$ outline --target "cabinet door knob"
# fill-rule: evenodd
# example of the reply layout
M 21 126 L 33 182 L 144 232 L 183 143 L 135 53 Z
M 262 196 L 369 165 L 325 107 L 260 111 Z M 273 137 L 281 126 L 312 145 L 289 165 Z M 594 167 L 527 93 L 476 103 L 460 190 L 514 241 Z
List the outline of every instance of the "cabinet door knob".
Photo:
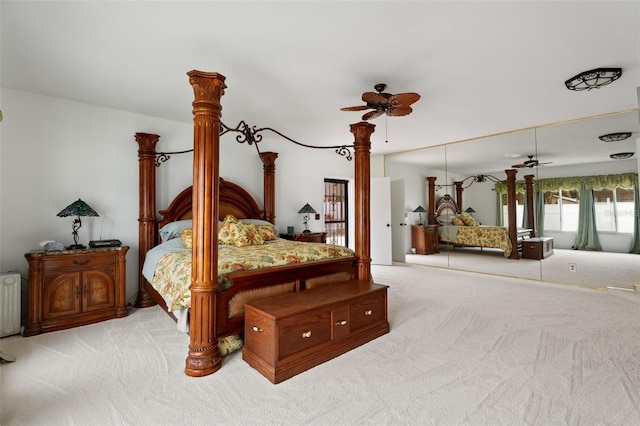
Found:
M 310 331 L 305 331 L 307 332 L 303 332 L 302 335 L 303 338 L 310 338 L 312 334 L 312 332 Z
M 365 316 L 372 316 L 372 310 L 367 310 L 364 312 Z
M 340 320 L 342 321 L 338 321 L 334 324 L 338 325 L 343 326 L 347 324 L 347 321 L 345 320 Z
M 252 329 L 253 331 L 258 332 L 263 332 L 263 329 L 262 329 L 257 326 L 253 326 Z

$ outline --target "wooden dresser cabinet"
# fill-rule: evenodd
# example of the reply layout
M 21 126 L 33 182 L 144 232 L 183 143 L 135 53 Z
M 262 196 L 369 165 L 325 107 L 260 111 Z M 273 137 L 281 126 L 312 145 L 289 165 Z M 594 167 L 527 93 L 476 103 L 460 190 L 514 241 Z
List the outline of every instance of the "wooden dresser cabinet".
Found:
M 424 254 L 422 255 L 438 253 L 439 251 L 437 225 L 412 225 L 412 248 L 414 248 L 416 254 Z
M 389 332 L 389 324 L 387 320 L 387 286 L 364 281 L 353 280 L 322 285 L 302 291 L 250 302 L 245 305 L 245 345 L 243 349 L 243 359 L 272 382 L 277 383 L 334 358 L 365 343 Z
M 296 241 L 310 242 L 321 243 L 326 243 L 326 232 L 308 232 L 310 233 L 288 234 L 280 234 L 280 237 L 284 239 Z
M 125 257 L 129 247 L 123 247 L 54 251 L 39 251 L 25 254 L 29 267 L 28 322 L 25 328 L 24 337 L 51 331 L 64 329 L 128 315 L 126 304 L 126 261 Z

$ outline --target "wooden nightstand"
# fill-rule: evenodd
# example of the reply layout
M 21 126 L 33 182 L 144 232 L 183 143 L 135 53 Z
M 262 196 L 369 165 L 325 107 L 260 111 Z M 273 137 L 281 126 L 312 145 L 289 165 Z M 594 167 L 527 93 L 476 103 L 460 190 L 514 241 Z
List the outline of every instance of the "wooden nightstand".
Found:
M 126 304 L 126 256 L 129 246 L 118 247 L 59 251 L 38 251 L 25 254 L 29 267 L 28 321 L 24 333 L 24 337 L 51 331 L 70 328 L 128 315 Z
M 415 248 L 416 254 L 433 254 L 439 252 L 439 247 L 437 225 L 412 225 L 412 247 Z
M 326 243 L 326 232 L 319 232 L 315 233 L 311 232 L 311 233 L 287 234 L 280 234 L 281 238 L 289 240 L 307 242 Z

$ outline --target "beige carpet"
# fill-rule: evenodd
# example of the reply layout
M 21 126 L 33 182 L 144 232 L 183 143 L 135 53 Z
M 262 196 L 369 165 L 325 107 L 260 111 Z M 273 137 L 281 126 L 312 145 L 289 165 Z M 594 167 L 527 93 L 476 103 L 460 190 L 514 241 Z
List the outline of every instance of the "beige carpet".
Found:
M 545 281 L 550 283 L 574 285 L 596 288 L 619 287 L 632 289 L 636 285 L 640 286 L 640 255 L 634 254 L 581 251 L 561 249 L 555 249 L 553 255 L 543 260 L 520 259 L 512 260 L 505 258 L 503 252 L 497 249 L 457 248 L 447 252 L 442 245 L 441 253 L 429 255 L 407 255 L 406 261 L 409 263 L 483 273 L 496 274 L 505 276 Z M 569 263 L 576 266 L 575 272 L 569 271 Z
M 1 365 L 1 425 L 179 425 L 212 424 L 253 425 L 353 425 L 357 424 L 388 425 L 639 425 L 640 418 L 640 295 L 628 291 L 627 298 L 617 298 L 606 292 L 420 266 L 373 266 L 375 280 L 390 285 L 389 298 L 391 333 L 275 386 L 245 363 L 238 352 L 225 359 L 221 371 L 203 378 L 188 378 L 183 373 L 188 337 L 177 332 L 172 321 L 157 307 L 135 310 L 126 318 L 25 338 L 17 336 L 0 339 L 0 350 L 17 356 L 16 362 Z

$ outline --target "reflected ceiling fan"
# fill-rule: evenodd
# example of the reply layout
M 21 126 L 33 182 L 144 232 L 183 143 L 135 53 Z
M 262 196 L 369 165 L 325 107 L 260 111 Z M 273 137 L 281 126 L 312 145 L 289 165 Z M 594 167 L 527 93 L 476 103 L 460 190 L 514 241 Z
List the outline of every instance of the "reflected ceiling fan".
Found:
M 512 165 L 513 168 L 531 168 L 541 166 L 548 164 L 550 164 L 553 162 L 544 162 L 542 163 L 538 161 L 539 160 L 533 158 L 534 156 L 529 154 L 528 158 L 530 158 L 522 163 Z
M 416 102 L 420 99 L 420 94 L 408 92 L 410 93 L 391 94 L 382 92 L 386 89 L 386 84 L 379 83 L 374 86 L 376 92 L 367 92 L 363 93 L 362 98 L 366 105 L 347 107 L 341 108 L 342 111 L 363 111 L 369 109 L 374 110 L 363 114 L 362 119 L 366 121 L 374 119 L 384 114 L 388 116 L 402 116 L 410 114 L 413 110 L 410 105 Z

